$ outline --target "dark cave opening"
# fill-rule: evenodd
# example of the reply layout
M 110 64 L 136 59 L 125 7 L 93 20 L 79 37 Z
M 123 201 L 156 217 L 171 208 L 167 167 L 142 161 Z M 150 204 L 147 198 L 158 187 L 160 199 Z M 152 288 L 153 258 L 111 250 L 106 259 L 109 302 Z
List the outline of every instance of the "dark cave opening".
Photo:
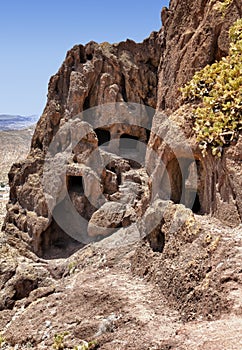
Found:
M 162 231 L 162 224 L 160 225 L 158 225 L 152 232 L 148 234 L 146 238 L 148 241 L 151 248 L 154 252 L 162 253 L 164 249 L 165 243 L 165 236 L 163 232 Z
M 65 208 L 65 201 L 68 206 L 68 197 L 77 212 L 82 217 L 86 220 L 89 221 L 91 217 L 96 210 L 95 206 L 90 202 L 89 198 L 86 197 L 85 192 L 84 181 L 82 176 L 67 176 L 67 189 L 69 196 L 66 197 L 62 202 L 63 208 Z
M 189 163 L 188 161 L 185 162 L 185 166 L 188 166 L 185 172 L 184 173 L 186 178 L 185 179 L 185 205 L 191 208 L 194 213 L 197 214 L 202 214 L 202 189 L 202 174 L 203 170 L 201 162 L 198 160 L 193 161 Z
M 97 136 L 98 140 L 98 146 L 104 145 L 104 143 L 106 147 L 108 143 L 109 143 L 111 139 L 111 135 L 109 130 L 104 129 L 100 128 L 98 128 L 94 130 Z
M 147 145 L 150 139 L 151 133 L 151 131 L 150 130 L 146 129 L 146 141 Z
M 67 234 L 57 223 L 53 217 L 50 225 L 46 231 L 42 233 L 41 239 L 40 256 L 45 259 L 51 259 L 66 258 L 70 256 L 83 247 L 84 245 L 83 243 L 79 242 Z M 53 216 L 56 210 L 58 210 L 58 204 L 53 212 Z
M 83 180 L 82 176 L 68 176 L 67 179 L 67 186 L 68 192 L 75 192 L 79 194 L 84 194 L 84 191 Z
M 121 81 L 121 93 L 123 97 L 124 102 L 126 102 L 127 104 L 128 100 L 126 88 L 126 79 L 124 74 L 122 74 Z
M 96 210 L 96 209 L 89 201 L 85 194 L 83 176 L 69 176 L 68 174 L 66 181 L 68 194 L 53 208 L 51 223 L 47 230 L 42 234 L 41 239 L 40 251 L 37 253 L 45 259 L 64 258 L 68 257 L 84 246 L 84 244 L 80 242 L 82 236 L 86 231 L 86 226 L 91 217 Z M 79 217 L 83 218 L 84 220 L 79 220 Z M 78 240 L 77 240 L 72 237 L 78 237 Z
M 195 199 L 192 207 L 192 211 L 196 214 L 202 213 L 201 212 L 201 204 L 200 202 L 198 193 L 195 192 L 192 196 L 194 198 L 195 196 Z
M 87 96 L 84 101 L 83 107 L 83 111 L 88 110 L 90 107 L 90 100 L 89 96 Z
M 93 58 L 93 54 L 87 54 L 86 56 L 87 60 L 91 61 Z
M 202 212 L 201 195 L 202 191 L 201 184 L 201 174 L 202 168 L 200 162 L 187 158 L 183 158 L 177 159 L 175 158 L 169 162 L 167 166 L 167 174 L 163 183 L 163 189 L 169 188 L 170 192 L 170 199 L 176 204 L 183 204 L 187 207 L 191 209 L 195 214 L 201 214 Z M 166 178 L 168 174 L 168 179 Z

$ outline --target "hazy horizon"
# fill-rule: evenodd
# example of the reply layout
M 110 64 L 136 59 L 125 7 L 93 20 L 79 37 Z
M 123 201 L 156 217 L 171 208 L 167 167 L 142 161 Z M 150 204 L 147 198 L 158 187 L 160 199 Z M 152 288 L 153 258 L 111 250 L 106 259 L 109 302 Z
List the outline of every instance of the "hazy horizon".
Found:
M 114 4 L 109 0 L 104 0 L 101 4 L 98 0 L 83 1 L 73 0 L 68 2 L 68 6 L 63 2 L 54 0 L 50 2 L 46 0 L 37 3 L 27 0 L 20 2 L 14 0 L 10 2 L 1 2 L 0 7 L 1 18 L 0 27 L 0 41 L 2 53 L 0 60 L 0 72 L 1 78 L 0 91 L 1 95 L 0 114 L 28 116 L 33 115 L 41 115 L 46 103 L 47 88 L 50 77 L 56 73 L 64 59 L 67 51 L 77 44 L 85 44 L 92 40 L 98 42 L 108 41 L 112 43 L 122 41 L 128 38 L 139 42 L 145 39 L 152 31 L 160 29 L 161 25 L 160 13 L 163 6 L 168 6 L 168 0 L 155 0 L 142 4 L 136 0 L 132 2 L 125 0 L 121 3 Z
M 0 114 L 0 131 L 6 131 L 19 130 L 27 128 L 30 126 L 35 125 L 39 118 L 39 115 L 22 116 L 20 115 L 12 115 Z

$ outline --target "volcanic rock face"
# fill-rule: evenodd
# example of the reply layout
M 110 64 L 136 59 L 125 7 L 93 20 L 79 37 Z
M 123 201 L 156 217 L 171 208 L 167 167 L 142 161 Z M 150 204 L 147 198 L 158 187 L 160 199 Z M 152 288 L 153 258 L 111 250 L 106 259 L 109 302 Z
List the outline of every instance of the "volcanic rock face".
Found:
M 100 212 L 94 214 L 99 207 L 104 216 L 106 211 L 100 208 L 107 201 L 130 204 L 124 217 L 130 217 L 131 222 L 143 215 L 150 198 L 172 199 L 176 203 L 182 203 L 192 208 L 195 213 L 211 213 L 231 225 L 240 224 L 242 215 L 241 192 L 241 137 L 236 144 L 225 151 L 221 161 L 209 155 L 203 158 L 194 137 L 189 119 L 192 113 L 192 106 L 187 105 L 178 108 L 181 103 L 179 89 L 197 70 L 227 54 L 228 50 L 228 29 L 241 12 L 241 5 L 234 1 L 224 17 L 218 9 L 214 1 L 200 1 L 196 4 L 173 0 L 169 8 L 162 11 L 163 28 L 160 33 L 154 33 L 140 45 L 129 40 L 123 43 L 111 45 L 107 43 L 99 44 L 92 42 L 84 46 L 76 46 L 68 52 L 65 61 L 57 74 L 50 79 L 47 105 L 37 126 L 32 141 L 31 151 L 26 161 L 13 166 L 9 175 L 10 185 L 10 201 L 4 227 L 6 231 L 20 235 L 25 243 L 39 255 L 63 255 L 61 247 L 71 246 L 66 255 L 81 247 L 60 228 L 52 217 L 52 212 L 61 208 L 65 213 L 69 205 L 62 191 L 65 181 L 70 198 L 77 212 L 87 220 L 92 222 L 101 221 Z M 155 108 L 158 106 L 156 114 L 150 109 L 145 116 L 140 116 L 141 127 L 131 123 L 125 123 L 125 116 L 120 122 L 114 119 L 112 111 L 101 117 L 99 111 L 96 116 L 97 123 L 83 118 L 82 113 L 94 107 L 109 103 L 122 103 L 131 102 Z M 146 154 L 146 169 L 150 177 L 149 185 L 146 190 L 138 187 L 149 183 L 138 174 L 128 180 L 128 188 L 126 179 L 130 170 L 137 168 L 137 163 L 114 154 L 120 148 L 124 147 L 128 137 L 134 142 L 150 143 Z M 61 157 L 67 157 L 69 164 L 66 170 L 66 177 L 58 178 L 58 169 L 51 165 L 48 188 L 43 188 L 42 180 L 46 154 L 54 137 L 57 163 L 60 169 Z M 64 148 L 70 137 L 77 140 L 70 156 L 64 154 Z M 93 171 L 90 166 L 90 156 L 94 153 L 98 169 Z M 128 220 L 121 218 L 116 227 L 121 227 Z M 71 137 L 67 125 L 73 118 Z M 83 227 L 74 217 L 68 219 Z M 94 230 L 89 228 L 90 236 L 95 236 Z M 72 232 L 76 231 L 76 227 L 70 224 Z M 180 129 L 184 132 L 185 138 L 181 136 Z M 47 200 L 44 191 L 49 195 Z M 193 176 L 197 171 L 197 179 Z M 125 141 L 122 146 L 122 136 Z M 97 229 L 96 236 L 100 236 Z
M 163 109 L 175 111 L 181 104 L 179 88 L 192 78 L 195 72 L 207 65 L 215 62 L 228 54 L 229 46 L 228 30 L 235 20 L 241 17 L 241 5 L 239 1 L 233 1 L 226 12 L 225 17 L 218 8 L 218 1 L 214 0 L 199 0 L 195 2 L 183 0 L 172 0 L 169 9 L 163 7 L 162 14 L 162 18 L 164 33 L 164 45 L 165 49 L 162 57 L 159 78 L 159 90 L 158 107 Z
M 48 146 L 52 137 L 57 131 L 60 125 L 70 118 L 87 109 L 96 106 L 106 103 L 127 101 L 144 104 L 156 108 L 157 97 L 157 71 L 160 61 L 161 52 L 160 47 L 160 34 L 156 33 L 152 33 L 149 39 L 145 40 L 141 45 L 129 40 L 123 43 L 111 45 L 107 43 L 98 44 L 94 42 L 89 43 L 84 48 L 82 45 L 76 46 L 68 52 L 65 61 L 57 74 L 51 78 L 49 85 L 48 100 L 47 105 L 37 127 L 32 144 L 33 148 L 37 148 L 45 150 Z
M 179 89 L 190 80 L 196 71 L 220 59 L 228 54 L 229 44 L 228 32 L 231 25 L 241 16 L 242 6 L 238 1 L 232 1 L 227 11 L 223 15 L 219 9 L 217 1 L 202 0 L 197 2 L 187 1 L 175 1 L 170 2 L 170 9 L 163 8 L 162 19 L 164 26 L 164 50 L 161 60 L 159 76 L 157 109 L 166 111 L 164 113 L 158 112 L 154 118 L 152 128 L 152 134 L 147 152 L 146 167 L 150 176 L 154 179 L 153 185 L 157 193 L 166 187 L 167 179 L 171 186 L 170 197 L 175 203 L 186 202 L 181 197 L 182 190 L 185 186 L 184 181 L 188 180 L 195 160 L 197 171 L 197 190 L 194 211 L 207 214 L 211 213 L 230 225 L 238 225 L 242 219 L 242 211 L 241 188 L 242 184 L 241 153 L 241 136 L 236 144 L 225 150 L 221 161 L 209 154 L 204 158 L 201 154 L 193 134 L 192 125 L 192 105 L 182 105 L 181 93 Z M 177 124 L 187 138 L 184 139 L 176 128 Z M 152 149 L 156 149 L 156 158 L 153 155 Z M 182 172 L 183 177 L 176 175 Z M 188 144 L 192 150 L 192 158 Z
M 34 134 L 30 153 L 25 161 L 13 165 L 9 174 L 10 200 L 0 245 L 3 262 L 0 266 L 0 308 L 4 316 L 0 324 L 10 343 L 29 342 L 24 327 L 16 333 L 17 321 L 13 315 L 17 315 L 22 325 L 36 317 L 35 306 L 49 316 L 49 310 L 46 301 L 49 295 L 58 324 L 46 331 L 37 318 L 31 333 L 31 342 L 49 349 L 54 331 L 61 331 L 60 324 L 64 323 L 63 314 L 68 315 L 68 329 L 72 335 L 69 348 L 74 346 L 73 339 L 78 339 L 79 330 L 87 337 L 101 336 L 102 349 L 113 349 L 118 339 L 98 332 L 96 306 L 101 299 L 105 314 L 110 308 L 117 314 L 117 304 L 123 315 L 112 318 L 122 340 L 130 324 L 135 324 L 135 332 L 129 334 L 125 349 L 185 349 L 218 349 L 223 338 L 224 326 L 215 324 L 216 339 L 210 348 L 211 342 L 203 339 L 202 333 L 208 324 L 203 321 L 223 317 L 237 331 L 237 320 L 241 314 L 241 289 L 242 155 L 242 137 L 225 149 L 220 160 L 209 153 L 203 158 L 192 129 L 192 104 L 182 104 L 179 88 L 191 78 L 196 71 L 228 54 L 228 28 L 242 13 L 242 6 L 239 1 L 232 1 L 224 15 L 217 8 L 216 1 L 200 0 L 196 2 L 181 0 L 171 0 L 169 9 L 162 10 L 163 29 L 139 44 L 129 40 L 120 44 L 94 43 L 76 46 L 68 52 L 65 61 L 57 74 L 50 79 L 48 101 Z M 160 292 L 178 319 L 174 326 L 169 325 L 169 329 L 163 338 L 153 332 L 155 328 L 163 335 L 163 321 L 168 322 L 160 306 Z M 180 321 L 201 320 L 200 347 L 189 339 L 189 325 L 182 329 Z M 73 334 L 73 319 L 77 309 L 85 312 L 86 321 L 75 318 L 76 329 Z M 141 334 L 144 325 L 148 326 L 144 341 L 133 334 Z M 234 346 L 236 337 L 231 337 L 226 344 L 227 348 Z M 129 308 L 135 308 L 134 315 L 127 311 L 126 302 Z M 136 281 L 136 274 L 148 285 Z M 97 289 L 93 288 L 91 281 L 97 280 Z M 157 316 L 152 311 L 159 305 Z M 128 298 L 130 293 L 137 299 Z M 148 308 L 146 294 L 150 299 Z M 69 209 L 75 207 L 75 214 Z M 196 335 L 194 323 L 192 331 Z
M 42 255 L 51 247 L 55 247 L 54 251 L 47 253 L 53 256 L 67 244 L 74 249 L 74 241 L 67 236 L 58 226 L 52 217 L 52 213 L 44 195 L 44 190 L 41 181 L 43 173 L 45 156 L 52 140 L 56 136 L 56 152 L 62 153 L 69 136 L 69 128 L 60 129 L 82 112 L 96 106 L 111 103 L 133 102 L 155 108 L 157 101 L 157 72 L 160 60 L 161 51 L 161 33 L 152 33 L 149 39 L 140 44 L 129 41 L 113 45 L 105 43 L 99 45 L 93 42 L 85 46 L 76 46 L 68 52 L 65 61 L 57 74 L 50 81 L 47 105 L 35 131 L 33 138 L 31 151 L 26 161 L 13 166 L 9 175 L 10 185 L 10 202 L 4 230 L 11 232 L 16 232 L 37 254 Z M 67 187 L 71 200 L 79 214 L 84 216 L 86 220 L 90 220 L 95 211 L 90 199 L 100 206 L 99 197 L 104 193 L 103 204 L 112 197 L 114 201 L 116 196 L 120 200 L 123 196 L 118 187 L 123 184 L 122 175 L 136 165 L 104 151 L 99 151 L 98 146 L 107 145 L 111 138 L 117 139 L 130 137 L 132 142 L 139 141 L 147 143 L 149 135 L 144 128 L 122 122 L 113 122 L 112 115 L 105 114 L 102 121 L 97 121 L 102 127 L 95 127 L 92 120 L 88 123 L 77 118 L 72 128 L 72 137 L 77 141 L 72 153 L 72 157 L 66 173 L 67 179 Z M 58 191 L 58 168 L 50 181 L 47 192 L 53 203 L 52 211 L 62 199 L 63 210 L 66 211 L 67 203 Z M 88 157 L 97 149 L 96 162 L 101 166 L 102 174 L 98 174 L 90 169 Z M 152 117 L 148 111 L 145 117 L 148 122 L 150 130 Z M 83 134 L 80 138 L 78 130 L 82 130 Z M 127 214 L 123 217 L 135 217 Z M 82 245 L 75 244 L 77 248 Z M 141 179 L 136 175 L 141 184 Z M 95 235 L 92 230 L 91 236 Z M 85 194 L 83 187 L 85 184 Z

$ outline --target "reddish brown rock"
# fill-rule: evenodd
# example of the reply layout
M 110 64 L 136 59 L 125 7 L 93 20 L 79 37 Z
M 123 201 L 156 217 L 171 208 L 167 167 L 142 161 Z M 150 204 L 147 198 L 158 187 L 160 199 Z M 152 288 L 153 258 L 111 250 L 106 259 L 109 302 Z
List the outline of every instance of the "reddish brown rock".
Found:
M 219 60 L 228 54 L 229 46 L 228 30 L 235 20 L 241 17 L 242 10 L 239 1 L 233 1 L 225 13 L 225 15 L 218 10 L 217 1 L 203 0 L 199 0 L 195 2 L 183 0 L 171 0 L 169 9 L 164 8 L 162 11 L 163 33 L 163 40 L 164 52 L 162 56 L 159 76 L 158 95 L 158 107 L 168 112 L 177 109 L 181 104 L 179 88 L 191 79 L 196 71 L 201 69 L 205 66 Z
M 242 219 L 241 212 L 242 205 L 241 186 L 242 173 L 241 160 L 241 136 L 235 145 L 225 149 L 221 158 L 212 156 L 210 152 L 204 157 L 196 142 L 192 129 L 192 125 L 189 121 L 189 117 L 192 112 L 192 106 L 188 105 L 179 108 L 168 117 L 158 111 L 154 118 L 152 129 L 152 134 L 146 156 L 146 168 L 152 180 L 153 192 L 159 194 L 163 199 L 170 198 L 176 203 L 182 203 L 189 206 L 189 198 L 182 198 L 184 192 L 196 192 L 196 196 L 193 200 L 193 204 L 189 207 L 197 213 L 204 214 L 212 214 L 228 225 L 235 226 L 241 223 Z M 194 188 L 184 183 L 184 179 L 187 183 L 192 174 L 195 165 L 197 177 L 194 182 Z
M 183 0 L 171 0 L 169 9 L 162 10 L 163 29 L 140 44 L 129 41 L 115 45 L 91 43 L 77 46 L 69 51 L 59 72 L 50 80 L 47 106 L 36 128 L 30 153 L 25 161 L 13 165 L 9 174 L 10 188 L 10 200 L 4 227 L 5 231 L 0 237 L 0 331 L 9 347 L 51 349 L 56 334 L 63 335 L 65 348 L 73 348 L 86 341 L 97 339 L 99 349 L 196 349 L 215 350 L 240 349 L 242 280 L 241 273 L 242 170 L 241 166 L 242 140 L 225 149 L 221 160 L 209 154 L 203 158 L 193 134 L 191 122 L 192 105 L 182 105 L 179 89 L 199 69 L 228 53 L 228 28 L 241 14 L 241 3 L 233 0 L 224 17 L 215 7 L 215 1 L 201 0 L 196 3 Z M 115 120 L 111 110 L 104 116 L 98 115 L 101 127 L 96 127 L 83 118 L 81 112 L 112 102 L 133 102 L 158 109 L 156 113 L 140 114 L 141 125 L 124 123 Z M 126 144 L 122 142 L 128 135 L 133 142 L 132 159 L 125 158 Z M 54 162 L 50 163 L 44 158 L 54 137 L 56 141 L 52 149 Z M 63 225 L 67 223 L 66 231 L 59 226 L 55 214 L 59 207 Z M 142 124 L 147 118 L 152 123 L 151 138 L 149 129 Z M 135 142 L 144 145 L 146 152 L 142 153 Z M 77 141 L 70 152 L 70 139 Z M 122 109 L 125 117 L 132 106 Z M 43 184 L 45 174 L 49 180 Z M 81 215 L 85 222 L 78 220 Z
M 57 198 L 64 199 L 60 187 L 64 185 L 65 179 L 57 175 L 49 181 L 47 192 L 49 193 L 48 204 L 44 196 L 44 189 L 41 182 L 44 169 L 44 161 L 47 150 L 54 135 L 58 134 L 55 147 L 58 152 L 63 152 L 68 141 L 70 132 L 67 121 L 85 110 L 105 103 L 120 102 L 133 102 L 150 106 L 155 108 L 157 100 L 157 72 L 161 54 L 160 43 L 160 34 L 155 32 L 146 40 L 140 44 L 130 41 L 112 45 L 107 43 L 99 44 L 92 42 L 85 46 L 79 45 L 68 52 L 65 61 L 57 74 L 51 78 L 49 85 L 48 100 L 45 110 L 37 125 L 33 139 L 30 153 L 26 161 L 13 166 L 9 175 L 10 185 L 10 202 L 4 228 L 8 232 L 10 224 L 15 226 L 17 232 L 26 232 L 25 240 L 29 234 L 28 245 L 38 254 L 43 254 L 42 242 L 52 242 L 45 236 L 50 234 L 50 228 L 52 224 L 50 208 L 54 209 L 57 204 Z M 104 179 L 98 174 L 82 170 L 76 172 L 75 163 L 89 165 L 85 161 L 97 147 L 105 130 L 94 130 L 87 124 L 77 118 L 72 126 L 72 137 L 76 139 L 75 133 L 82 129 L 84 137 L 76 145 L 73 151 L 74 155 L 69 168 L 68 179 L 83 178 L 85 183 L 85 193 L 87 197 L 97 203 L 101 194 L 108 195 L 118 192 L 118 187 L 121 177 L 122 160 L 114 171 L 113 179 L 110 178 L 111 162 L 107 163 L 105 155 L 101 155 L 98 150 L 95 154 L 95 160 L 101 170 L 104 170 Z M 106 117 L 102 125 L 110 125 L 106 132 L 113 135 L 129 134 L 147 142 L 147 137 L 144 129 L 134 126 L 113 124 Z M 85 211 L 85 217 L 91 218 L 93 209 L 72 193 L 72 199 L 76 206 L 79 213 Z M 56 169 L 51 169 L 50 175 L 54 173 L 58 174 L 58 164 L 61 164 L 62 157 L 56 160 Z M 66 122 L 67 128 L 60 129 Z M 108 168 L 105 174 L 105 166 Z

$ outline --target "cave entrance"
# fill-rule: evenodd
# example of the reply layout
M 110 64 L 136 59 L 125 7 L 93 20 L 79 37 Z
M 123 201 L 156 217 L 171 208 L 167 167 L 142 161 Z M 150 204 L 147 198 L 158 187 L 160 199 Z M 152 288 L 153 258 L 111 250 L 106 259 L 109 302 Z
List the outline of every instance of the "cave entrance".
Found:
M 107 146 L 107 145 L 110 141 L 111 140 L 111 136 L 110 131 L 105 129 L 99 128 L 98 128 L 94 130 L 97 136 L 98 140 L 98 146 L 104 145 Z
M 82 176 L 68 176 L 67 179 L 67 186 L 68 192 L 74 192 L 79 194 L 84 195 L 84 191 L 83 180 Z
M 177 159 L 175 158 L 167 164 L 167 170 L 168 180 L 166 177 L 163 183 L 163 189 L 169 188 L 170 192 L 170 198 L 174 203 L 179 204 L 183 204 L 187 207 L 191 208 L 194 213 L 198 214 L 202 214 L 201 195 L 202 191 L 201 186 L 201 170 L 202 168 L 200 162 L 187 158 L 183 158 Z
M 201 171 L 201 166 L 199 161 L 192 161 L 188 167 L 185 172 L 185 205 L 192 209 L 193 213 L 200 214 L 201 212 L 201 205 L 200 201 L 201 195 L 201 182 L 200 180 L 201 176 L 200 169 Z
M 165 235 L 162 230 L 162 225 L 165 222 L 161 222 L 163 223 L 159 225 L 150 233 L 148 234 L 146 238 L 148 241 L 152 250 L 155 252 L 157 252 L 162 253 L 164 249 L 165 243 Z
M 84 181 L 82 176 L 67 176 L 67 189 L 69 196 L 70 199 L 77 212 L 84 218 L 88 221 L 89 221 L 91 217 L 96 210 L 94 206 L 85 195 Z
M 68 194 L 61 200 L 57 203 L 53 210 L 52 215 L 51 223 L 47 230 L 41 235 L 41 241 L 39 255 L 46 259 L 64 258 L 68 257 L 84 246 L 84 243 L 87 236 L 87 226 L 89 221 L 96 209 L 91 203 L 85 195 L 84 180 L 82 176 L 73 176 L 67 175 L 66 179 L 66 183 Z
M 40 256 L 45 259 L 52 259 L 67 258 L 73 254 L 80 249 L 84 247 L 83 243 L 77 241 L 66 233 L 57 223 L 53 217 L 50 225 L 46 231 L 42 233 L 41 237 Z M 59 205 L 57 205 L 53 213 L 58 209 Z
M 146 130 L 146 143 L 148 144 L 150 139 L 151 133 L 151 131 L 147 129 Z
M 137 150 L 138 148 L 138 143 L 139 139 L 138 137 L 127 134 L 122 134 L 120 137 L 120 149 L 123 150 Z

